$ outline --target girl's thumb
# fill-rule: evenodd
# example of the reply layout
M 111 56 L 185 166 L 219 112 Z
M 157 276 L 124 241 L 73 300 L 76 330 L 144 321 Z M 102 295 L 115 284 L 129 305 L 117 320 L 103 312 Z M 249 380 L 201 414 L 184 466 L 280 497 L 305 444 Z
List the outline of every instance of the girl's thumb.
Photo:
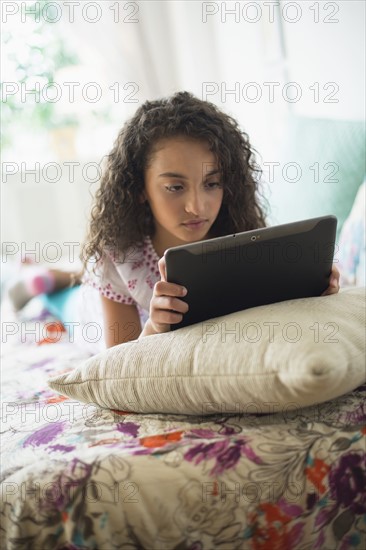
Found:
M 166 282 L 166 267 L 165 256 L 164 256 L 158 261 L 158 265 L 161 277 L 161 280 Z

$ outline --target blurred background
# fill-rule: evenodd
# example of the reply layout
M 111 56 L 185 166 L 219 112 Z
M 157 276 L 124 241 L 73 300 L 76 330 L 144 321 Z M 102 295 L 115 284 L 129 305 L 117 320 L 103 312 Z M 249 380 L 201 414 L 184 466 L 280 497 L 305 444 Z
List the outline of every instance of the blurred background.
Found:
M 85 231 L 91 198 L 98 186 L 101 160 L 110 150 L 120 128 L 142 102 L 185 89 L 213 103 L 237 119 L 258 153 L 257 160 L 263 170 L 263 190 L 269 205 L 268 223 L 273 224 L 326 214 L 336 214 L 339 220 L 337 238 L 350 214 L 365 175 L 365 2 L 354 0 L 331 2 L 286 1 L 246 2 L 146 1 L 41 1 L 2 2 L 2 96 L 1 195 L 2 257 L 8 258 L 34 251 L 42 261 L 57 263 L 67 255 L 69 261 L 77 261 L 70 254 L 71 247 L 77 253 Z

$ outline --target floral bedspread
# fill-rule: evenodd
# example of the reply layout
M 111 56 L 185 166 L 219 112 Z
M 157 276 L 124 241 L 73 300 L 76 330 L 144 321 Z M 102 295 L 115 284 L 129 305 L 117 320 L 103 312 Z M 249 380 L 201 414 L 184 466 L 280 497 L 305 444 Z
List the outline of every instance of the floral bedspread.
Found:
M 225 414 L 212 416 L 146 415 L 107 410 L 73 401 L 51 391 L 46 383 L 48 377 L 74 367 L 86 354 L 69 341 L 62 327 L 43 312 L 36 320 L 38 327 L 48 325 L 46 330 L 25 334 L 27 330 L 18 330 L 17 342 L 3 344 L 1 466 L 1 549 L 87 549 L 110 550 L 115 549 L 196 550 L 217 548 L 223 550 L 296 550 L 366 549 L 365 397 L 366 385 L 332 402 L 296 411 L 284 410 L 265 415 L 245 414 Z M 55 331 L 60 333 L 60 338 L 54 338 Z

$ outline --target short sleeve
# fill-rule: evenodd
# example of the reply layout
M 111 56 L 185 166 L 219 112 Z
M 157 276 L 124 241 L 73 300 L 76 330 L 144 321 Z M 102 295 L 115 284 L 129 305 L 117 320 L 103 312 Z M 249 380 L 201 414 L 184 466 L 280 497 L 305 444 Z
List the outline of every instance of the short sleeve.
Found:
M 108 252 L 103 252 L 102 258 L 95 263 L 93 258 L 89 261 L 88 268 L 83 277 L 82 282 L 93 287 L 98 290 L 100 294 L 114 301 L 129 305 L 136 305 L 136 301 L 132 298 L 128 288 L 128 284 L 124 281 L 117 269 L 112 255 Z

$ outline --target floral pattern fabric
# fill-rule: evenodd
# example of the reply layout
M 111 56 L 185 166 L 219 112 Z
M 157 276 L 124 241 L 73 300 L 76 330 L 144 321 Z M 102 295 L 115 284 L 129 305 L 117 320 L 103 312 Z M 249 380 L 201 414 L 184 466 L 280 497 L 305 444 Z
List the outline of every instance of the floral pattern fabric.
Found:
M 252 550 L 364 549 L 366 545 L 365 401 L 366 385 L 331 402 L 295 411 L 284 408 L 270 415 L 230 414 L 195 416 L 127 413 L 73 401 L 49 390 L 47 378 L 71 369 L 88 355 L 69 342 L 67 330 L 59 323 L 42 311 L 38 317 L 19 321 L 24 324 L 17 337 L 3 346 L 3 375 L 1 461 L 1 547 L 10 550 L 20 549 L 65 550 L 88 549 L 109 550 L 113 549 Z
M 84 276 L 83 282 L 98 290 L 100 294 L 114 301 L 130 305 L 136 305 L 148 312 L 153 290 L 154 284 L 160 280 L 160 275 L 158 265 L 159 258 L 154 248 L 150 237 L 148 235 L 144 240 L 143 245 L 134 247 L 126 251 L 123 259 L 112 252 L 105 252 L 102 257 L 96 264 L 93 271 L 92 262 L 88 271 Z

